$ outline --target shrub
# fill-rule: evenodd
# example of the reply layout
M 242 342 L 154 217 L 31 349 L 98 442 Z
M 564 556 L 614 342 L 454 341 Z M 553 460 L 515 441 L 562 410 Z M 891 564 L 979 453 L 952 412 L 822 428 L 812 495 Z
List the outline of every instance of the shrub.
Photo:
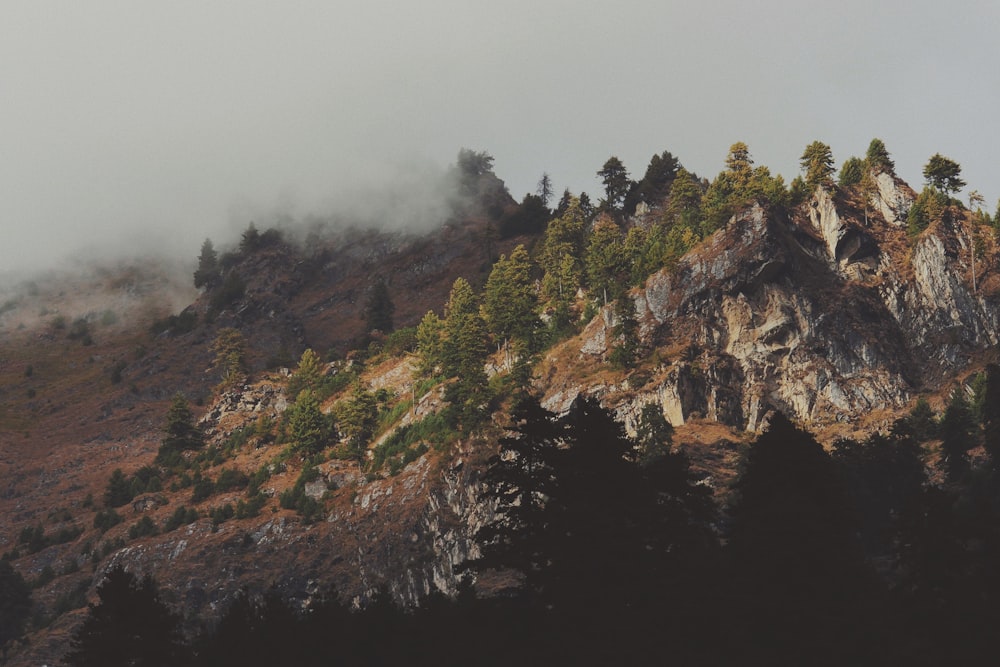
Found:
M 262 494 L 258 493 L 249 497 L 245 502 L 242 500 L 238 501 L 235 510 L 235 518 L 240 519 L 250 518 L 258 516 L 266 503 L 267 497 Z
M 191 524 L 200 518 L 199 512 L 193 508 L 187 508 L 182 505 L 176 509 L 172 515 L 167 520 L 164 524 L 163 532 L 170 532 L 182 526 Z
M 165 333 L 172 335 L 180 335 L 191 332 L 197 325 L 198 315 L 192 310 L 186 310 L 177 315 L 172 315 L 165 318 L 154 321 L 150 328 L 151 333 L 158 335 Z
M 388 335 L 384 342 L 383 351 L 388 355 L 393 356 L 397 356 L 405 352 L 411 352 L 416 350 L 417 342 L 417 327 L 406 327 L 408 328 L 399 329 Z
M 307 465 L 303 469 L 294 486 L 281 493 L 279 497 L 279 502 L 282 508 L 296 510 L 308 524 L 320 519 L 323 509 L 319 502 L 305 494 L 305 485 L 319 478 L 319 473 L 314 466 Z
M 157 535 L 159 531 L 156 525 L 149 516 L 145 516 L 129 528 L 128 535 L 130 539 L 137 539 L 143 537 Z
M 225 468 L 220 472 L 215 484 L 215 492 L 220 493 L 234 489 L 238 489 L 245 488 L 249 482 L 249 478 L 242 472 L 234 468 Z
M 40 588 L 45 586 L 56 578 L 56 574 L 53 568 L 49 565 L 45 565 L 37 577 L 32 583 L 32 588 Z
M 122 522 L 122 517 L 112 509 L 100 510 L 95 516 L 93 523 L 94 528 L 100 531 L 101 534 L 105 533 L 106 531 Z
M 194 481 L 191 501 L 194 503 L 200 502 L 210 497 L 215 493 L 216 489 L 215 483 L 209 478 L 203 478 L 199 476 Z
M 213 531 L 217 529 L 217 527 L 235 516 L 235 511 L 232 504 L 228 503 L 220 507 L 213 508 L 210 514 L 213 524 Z

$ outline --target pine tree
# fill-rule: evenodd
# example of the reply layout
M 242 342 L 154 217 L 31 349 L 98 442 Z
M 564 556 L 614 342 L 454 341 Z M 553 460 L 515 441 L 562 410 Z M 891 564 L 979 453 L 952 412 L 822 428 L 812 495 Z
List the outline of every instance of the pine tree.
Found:
M 366 334 L 376 330 L 388 335 L 393 329 L 393 319 L 395 307 L 390 295 L 387 284 L 380 275 L 376 280 L 370 291 L 364 310 Z
M 610 356 L 610 363 L 620 368 L 631 368 L 635 364 L 638 353 L 639 342 L 638 337 L 638 323 L 636 317 L 636 311 L 634 302 L 627 292 L 622 292 L 618 297 L 615 304 L 616 323 L 612 331 L 616 341 Z
M 566 307 L 573 301 L 582 279 L 582 261 L 584 245 L 584 234 L 585 216 L 578 199 L 571 199 L 565 213 L 549 222 L 542 243 L 542 248 L 539 254 L 539 264 L 543 271 L 542 290 L 544 297 L 557 308 Z
M 476 540 L 481 546 L 481 555 L 466 565 L 478 571 L 512 569 L 524 575 L 526 588 L 534 595 L 540 595 L 545 572 L 550 563 L 549 547 L 551 540 L 546 512 L 548 500 L 555 491 L 553 459 L 565 435 L 565 427 L 533 397 L 525 396 L 513 407 L 507 434 L 500 439 L 498 453 L 489 459 L 489 466 L 484 475 L 480 500 L 496 508 L 493 518 L 477 530 Z
M 603 208 L 612 213 L 616 213 L 621 211 L 626 197 L 632 185 L 628 172 L 620 160 L 616 156 L 611 156 L 597 173 L 605 189 L 605 198 L 602 203 Z
M 734 488 L 738 495 L 731 509 L 732 520 L 729 545 L 734 561 L 740 569 L 742 583 L 767 594 L 773 602 L 796 600 L 795 604 L 820 604 L 819 599 L 839 596 L 847 591 L 837 589 L 847 584 L 859 573 L 858 556 L 855 552 L 854 527 L 843 485 L 833 461 L 812 436 L 796 427 L 779 412 L 771 417 L 768 429 L 749 449 Z M 811 594 L 816 594 L 817 600 L 808 599 Z
M 286 388 L 286 396 L 297 397 L 302 390 L 308 389 L 314 392 L 318 391 L 322 379 L 323 371 L 322 364 L 319 357 L 311 348 L 307 348 L 302 354 L 296 369 L 290 379 Z
M 962 167 L 956 162 L 937 153 L 929 159 L 923 170 L 923 174 L 927 185 L 946 194 L 953 194 L 965 187 L 966 183 L 960 177 Z
M 669 198 L 665 213 L 665 220 L 669 226 L 679 225 L 695 230 L 697 229 L 700 212 L 702 196 L 701 186 L 691 173 L 681 167 L 672 183 L 669 193 Z
M 485 384 L 485 373 L 482 367 L 489 352 L 486 326 L 479 312 L 479 305 L 471 286 L 464 278 L 458 278 L 454 283 L 446 306 L 444 325 L 445 338 L 443 343 L 442 358 L 445 374 L 450 377 L 457 377 L 464 383 Z
M 1000 366 L 991 363 L 986 366 L 984 373 L 985 382 L 981 410 L 981 417 L 983 426 L 984 442 L 984 447 L 989 455 L 995 473 L 1000 473 Z
M 106 508 L 114 508 L 123 506 L 132 500 L 135 494 L 134 494 L 131 483 L 120 468 L 116 468 L 112 473 L 105 491 L 103 501 Z
M 309 389 L 303 389 L 298 395 L 294 403 L 288 410 L 288 433 L 290 438 L 295 444 L 295 448 L 310 455 L 318 453 L 326 446 L 330 436 L 329 420 L 321 411 L 319 402 L 314 392 Z
M 865 159 L 868 169 L 873 170 L 876 174 L 883 173 L 894 175 L 894 163 L 881 139 L 875 138 L 871 140 L 867 150 Z
M 971 410 L 963 388 L 959 387 L 953 391 L 940 423 L 941 451 L 942 462 L 949 481 L 957 482 L 963 479 L 969 468 L 968 452 L 974 445 L 972 438 L 975 427 Z
M 201 448 L 204 443 L 202 433 L 195 424 L 193 415 L 186 397 L 179 393 L 174 396 L 166 417 L 166 421 L 164 429 L 165 435 L 162 440 L 158 459 L 166 458 L 186 450 Z
M 348 441 L 348 449 L 352 457 L 358 461 L 359 467 L 363 464 L 368 446 L 375 432 L 378 414 L 378 405 L 375 395 L 359 383 L 355 385 L 350 399 L 337 404 L 336 413 L 339 428 L 342 434 Z
M 509 258 L 502 256 L 493 267 L 484 289 L 483 304 L 483 313 L 490 331 L 500 339 L 505 347 L 512 338 L 526 345 L 534 342 L 534 334 L 539 324 L 535 310 L 537 306 L 537 297 L 531 277 L 531 264 L 528 254 L 523 245 L 519 245 L 512 252 Z
M 417 328 L 417 353 L 419 360 L 417 371 L 421 376 L 428 377 L 434 375 L 443 363 L 443 339 L 444 325 L 441 319 L 432 311 L 428 311 L 422 319 Z
M 261 234 L 251 220 L 246 230 L 242 233 L 239 248 L 241 253 L 246 254 L 254 251 L 260 247 L 261 241 Z
M 5 557 L 0 560 L 0 663 L 6 663 L 7 652 L 10 645 L 23 636 L 32 607 L 31 588 L 21 575 L 13 567 Z
M 800 159 L 800 165 L 805 174 L 805 180 L 808 186 L 813 189 L 819 186 L 828 187 L 833 185 L 832 177 L 835 172 L 833 156 L 830 147 L 824 143 L 817 140 L 808 145 Z
M 197 288 L 203 287 L 211 288 L 217 283 L 220 277 L 220 270 L 218 264 L 218 256 L 210 239 L 206 238 L 201 248 L 198 267 L 194 274 L 194 286 Z
M 838 178 L 838 185 L 841 187 L 848 187 L 860 183 L 862 179 L 865 168 L 864 162 L 860 159 L 856 157 L 850 157 L 842 165 Z
M 618 226 L 610 218 L 604 217 L 596 220 L 588 242 L 585 258 L 588 283 L 592 294 L 603 299 L 604 306 L 616 298 L 627 282 L 624 278 L 627 272 L 622 234 Z
M 241 332 L 235 328 L 227 327 L 219 330 L 212 344 L 212 350 L 215 354 L 214 367 L 220 376 L 220 388 L 225 389 L 232 388 L 245 382 L 247 378 L 245 367 L 245 340 Z
M 636 435 L 637 459 L 642 464 L 653 461 L 670 453 L 672 445 L 673 427 L 666 419 L 660 406 L 655 403 L 648 403 L 641 409 L 636 425 Z
M 543 205 L 547 207 L 549 202 L 553 195 L 551 179 L 548 173 L 543 173 L 537 185 L 536 193 L 542 201 Z
M 118 565 L 109 572 L 97 591 L 99 604 L 90 604 L 87 616 L 72 638 L 71 650 L 64 660 L 71 667 L 171 667 L 184 663 L 186 652 L 180 631 L 180 619 L 167 608 L 160 598 L 155 582 L 149 576 L 140 581 Z

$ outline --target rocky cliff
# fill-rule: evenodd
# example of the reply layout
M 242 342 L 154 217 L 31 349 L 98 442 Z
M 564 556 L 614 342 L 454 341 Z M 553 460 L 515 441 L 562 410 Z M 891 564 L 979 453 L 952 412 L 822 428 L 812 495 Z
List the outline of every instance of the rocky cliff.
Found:
M 641 340 L 650 356 L 642 370 L 616 383 L 599 380 L 584 389 L 600 396 L 630 423 L 645 402 L 658 402 L 674 426 L 699 416 L 741 429 L 756 430 L 768 409 L 776 408 L 818 427 L 834 422 L 860 423 L 874 413 L 901 409 L 914 395 L 958 375 L 998 341 L 996 261 L 989 250 L 973 261 L 972 249 L 975 227 L 954 211 L 913 239 L 907 233 L 904 216 L 915 195 L 904 183 L 883 173 L 868 204 L 820 189 L 792 216 L 754 204 L 673 267 L 660 271 L 631 293 L 641 320 Z M 578 338 L 554 354 L 606 360 L 613 342 L 614 313 L 608 308 Z M 548 408 L 564 410 L 581 378 L 559 373 L 544 383 Z

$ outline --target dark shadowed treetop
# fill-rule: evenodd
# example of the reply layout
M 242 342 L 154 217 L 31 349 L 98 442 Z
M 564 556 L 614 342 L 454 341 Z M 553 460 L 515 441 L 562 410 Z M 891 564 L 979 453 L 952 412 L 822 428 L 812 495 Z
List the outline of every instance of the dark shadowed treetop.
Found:
M 140 581 L 117 565 L 109 573 L 97 590 L 100 603 L 90 605 L 86 619 L 73 635 L 71 652 L 65 657 L 65 663 L 72 667 L 112 667 L 132 665 L 147 667 L 169 667 L 185 663 L 185 652 L 180 631 L 180 621 L 160 599 L 155 582 L 148 577 Z
M 653 205 L 659 205 L 666 199 L 672 184 L 681 166 L 680 161 L 668 151 L 664 151 L 660 154 L 654 154 L 651 158 L 643 178 L 631 188 L 626 198 L 624 206 L 626 214 L 634 213 L 637 205 L 641 202 Z
M 626 196 L 632 184 L 628 172 L 619 158 L 611 156 L 597 173 L 605 189 L 604 205 L 611 211 L 620 211 L 623 205 Z
M 389 333 L 393 330 L 395 306 L 389 293 L 388 287 L 383 277 L 378 276 L 370 291 L 366 302 L 364 311 L 367 333 L 378 330 L 383 333 Z
M 494 160 L 493 156 L 486 151 L 476 151 L 465 148 L 459 150 L 457 158 L 457 166 L 461 174 L 467 177 L 477 177 L 492 172 Z
M 174 396 L 166 418 L 165 435 L 162 441 L 163 448 L 174 451 L 200 448 L 203 443 L 203 436 L 195 424 L 194 417 L 187 400 L 183 394 L 178 393 Z
M 31 609 L 31 588 L 20 575 L 5 558 L 0 560 L 0 662 L 5 656 L 8 643 L 20 638 L 24 631 Z
M 199 259 L 198 267 L 194 274 L 194 285 L 197 289 L 203 286 L 211 287 L 218 282 L 220 275 L 218 263 L 218 256 L 210 239 L 206 238 L 201 248 Z
M 537 196 L 541 198 L 543 204 L 547 207 L 553 195 L 552 184 L 551 179 L 548 173 L 543 172 L 542 176 L 538 182 L 536 192 Z

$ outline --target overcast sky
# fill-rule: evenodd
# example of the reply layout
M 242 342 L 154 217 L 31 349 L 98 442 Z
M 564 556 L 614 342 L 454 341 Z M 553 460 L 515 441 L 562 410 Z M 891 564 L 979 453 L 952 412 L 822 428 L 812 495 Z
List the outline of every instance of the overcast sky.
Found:
M 261 212 L 325 213 L 362 192 L 386 174 L 413 189 L 451 163 L 460 147 L 489 151 L 515 198 L 532 190 L 544 170 L 557 187 L 600 194 L 595 172 L 614 153 L 638 179 L 652 154 L 667 149 L 703 177 L 719 173 L 730 143 L 746 141 L 756 161 L 791 180 L 804 147 L 816 138 L 831 145 L 837 162 L 864 152 L 871 137 L 883 138 L 903 177 L 919 188 L 923 163 L 937 151 L 960 162 L 969 187 L 982 191 L 992 212 L 1000 192 L 1000 135 L 994 125 L 1000 106 L 1000 2 L 981 0 L 700 1 L 424 0 L 417 2 L 275 1 L 3 0 L 0 17 L 0 270 L 53 263 L 87 245 L 134 251 L 156 246 L 195 256 L 206 235 L 225 241 Z

